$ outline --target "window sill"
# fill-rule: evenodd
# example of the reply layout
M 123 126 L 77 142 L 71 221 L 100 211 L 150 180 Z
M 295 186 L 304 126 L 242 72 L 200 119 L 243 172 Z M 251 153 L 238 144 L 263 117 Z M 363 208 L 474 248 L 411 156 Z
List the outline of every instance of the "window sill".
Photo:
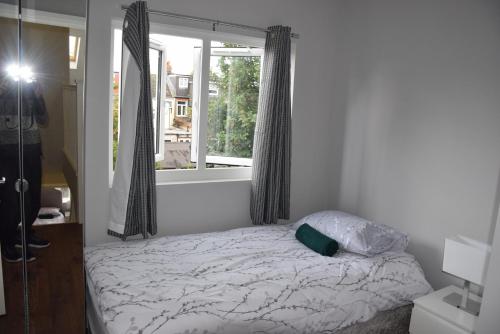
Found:
M 240 167 L 238 168 L 230 167 L 228 168 L 219 168 L 199 170 L 194 169 L 192 170 L 156 170 L 156 186 L 172 185 L 191 184 L 216 183 L 245 182 L 251 182 L 252 168 L 250 167 Z M 114 173 L 111 173 L 109 183 L 109 188 L 112 188 Z
M 157 182 L 156 184 L 157 188 L 158 186 L 179 185 L 203 184 L 214 183 L 235 183 L 239 182 L 246 183 L 251 182 L 250 178 L 246 179 L 224 179 L 204 180 L 182 181 L 169 181 Z
M 221 182 L 233 182 L 242 181 L 247 182 L 251 179 L 252 171 L 252 167 L 230 167 L 226 168 L 218 168 L 186 170 L 156 170 L 156 183 L 160 185 L 167 184 L 183 184 L 198 183 Z

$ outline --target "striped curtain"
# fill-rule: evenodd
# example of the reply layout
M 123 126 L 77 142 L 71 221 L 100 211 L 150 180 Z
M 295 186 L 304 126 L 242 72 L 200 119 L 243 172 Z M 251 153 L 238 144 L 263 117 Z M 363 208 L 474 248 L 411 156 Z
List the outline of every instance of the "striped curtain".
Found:
M 124 240 L 129 236 L 140 234 L 145 238 L 157 233 L 156 210 L 156 192 L 155 169 L 154 134 L 152 114 L 149 59 L 149 22 L 146 1 L 135 1 L 127 10 L 123 25 L 120 120 L 120 134 L 117 158 L 111 193 L 110 221 L 108 228 L 108 234 L 119 237 Z
M 266 39 L 259 102 L 254 139 L 253 153 L 252 188 L 250 208 L 251 218 L 254 224 L 258 225 L 267 224 L 276 224 L 279 219 L 289 219 L 290 206 L 291 124 L 290 68 L 291 34 L 291 27 L 274 26 L 268 28 Z

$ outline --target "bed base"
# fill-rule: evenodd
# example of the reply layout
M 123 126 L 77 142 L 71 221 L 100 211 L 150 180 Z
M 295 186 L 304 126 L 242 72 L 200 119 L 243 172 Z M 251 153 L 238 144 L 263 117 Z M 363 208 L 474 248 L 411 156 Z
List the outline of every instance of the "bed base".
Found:
M 380 312 L 373 318 L 365 322 L 355 324 L 334 333 L 337 334 L 408 334 L 412 307 L 414 305 L 407 305 L 391 310 Z M 86 334 L 109 334 L 104 325 L 100 319 L 92 301 L 88 290 L 86 293 L 86 311 L 87 317 L 86 321 L 87 327 Z
M 413 305 L 411 304 L 391 310 L 380 312 L 371 319 L 365 322 L 355 324 L 345 328 L 335 333 L 336 334 L 408 334 L 411 315 Z

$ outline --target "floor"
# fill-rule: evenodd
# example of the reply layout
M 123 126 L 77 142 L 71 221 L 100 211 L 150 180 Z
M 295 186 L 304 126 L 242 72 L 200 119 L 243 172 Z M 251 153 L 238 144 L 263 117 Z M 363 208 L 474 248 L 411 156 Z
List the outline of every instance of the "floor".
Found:
M 66 223 L 53 225 L 35 226 L 35 232 L 41 237 L 51 241 L 51 246 L 45 249 L 35 250 L 36 261 L 28 264 L 30 311 L 30 334 L 74 333 L 84 333 L 85 324 L 84 297 L 83 246 L 82 225 L 75 223 Z M 3 261 L 5 294 L 7 314 L 0 317 L 0 333 L 7 333 L 12 334 L 23 333 L 23 316 L 22 266 L 18 263 L 14 264 Z

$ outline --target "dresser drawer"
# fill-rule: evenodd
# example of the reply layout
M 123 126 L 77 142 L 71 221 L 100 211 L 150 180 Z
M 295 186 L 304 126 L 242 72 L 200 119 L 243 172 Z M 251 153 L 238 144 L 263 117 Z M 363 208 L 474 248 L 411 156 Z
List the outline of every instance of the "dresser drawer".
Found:
M 454 325 L 419 307 L 415 306 L 413 309 L 411 318 L 410 327 L 410 334 L 429 334 L 433 333 L 446 334 L 471 334 L 471 332 L 466 331 Z

